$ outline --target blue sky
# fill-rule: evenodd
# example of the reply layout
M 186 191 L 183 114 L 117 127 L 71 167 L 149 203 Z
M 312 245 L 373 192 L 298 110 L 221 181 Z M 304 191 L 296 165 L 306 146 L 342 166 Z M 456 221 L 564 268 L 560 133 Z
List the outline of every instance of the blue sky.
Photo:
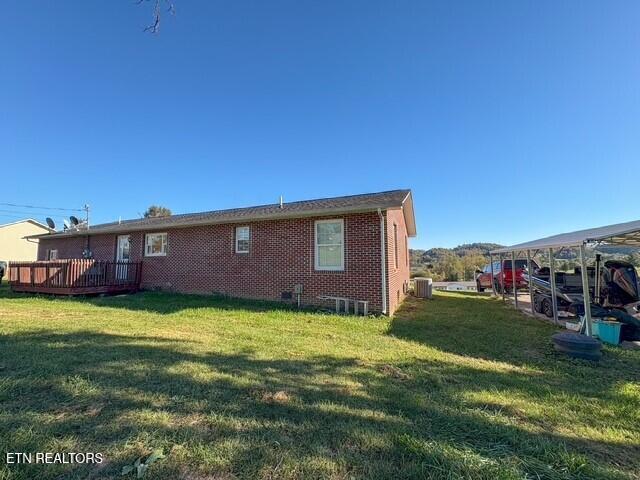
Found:
M 411 247 L 451 246 L 471 241 L 493 241 L 508 244 L 583 227 L 596 226 L 639 218 L 640 134 L 640 3 L 635 1 L 506 1 L 502 2 L 356 1 L 215 1 L 175 0 L 176 16 L 164 16 L 159 35 L 144 34 L 141 29 L 150 22 L 151 6 L 130 2 L 10 1 L 3 6 L 0 22 L 0 154 L 3 181 L 0 203 L 71 207 L 91 203 L 94 222 L 135 217 L 151 203 L 163 204 L 178 213 L 276 202 L 281 193 L 285 201 L 410 187 L 414 190 L 419 235 Z M 3 211 L 0 222 L 8 222 L 21 213 Z

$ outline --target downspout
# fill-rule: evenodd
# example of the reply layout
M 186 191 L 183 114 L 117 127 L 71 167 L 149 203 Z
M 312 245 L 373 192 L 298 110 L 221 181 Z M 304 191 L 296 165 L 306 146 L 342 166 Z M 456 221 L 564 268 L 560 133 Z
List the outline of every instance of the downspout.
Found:
M 384 215 L 379 207 L 377 211 L 380 219 L 381 245 L 381 277 L 382 299 L 382 313 L 387 315 L 387 299 L 386 270 L 386 257 L 385 234 L 385 226 Z

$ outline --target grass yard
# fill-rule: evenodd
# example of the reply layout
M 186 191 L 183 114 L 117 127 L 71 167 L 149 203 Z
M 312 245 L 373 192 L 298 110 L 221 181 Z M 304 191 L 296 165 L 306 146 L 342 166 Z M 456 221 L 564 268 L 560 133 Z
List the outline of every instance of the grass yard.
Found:
M 607 348 L 602 363 L 594 365 L 557 356 L 549 343 L 555 327 L 518 314 L 489 297 L 458 293 L 438 293 L 434 301 L 409 300 L 395 319 L 346 317 L 292 311 L 273 304 L 156 293 L 93 299 L 58 299 L 11 295 L 4 286 L 0 296 L 0 479 L 52 479 L 119 478 L 122 467 L 160 447 L 168 455 L 150 467 L 144 479 L 177 479 L 438 478 L 509 479 L 640 478 L 640 352 Z M 6 466 L 3 455 L 7 452 L 102 452 L 106 459 L 100 466 L 44 465 Z

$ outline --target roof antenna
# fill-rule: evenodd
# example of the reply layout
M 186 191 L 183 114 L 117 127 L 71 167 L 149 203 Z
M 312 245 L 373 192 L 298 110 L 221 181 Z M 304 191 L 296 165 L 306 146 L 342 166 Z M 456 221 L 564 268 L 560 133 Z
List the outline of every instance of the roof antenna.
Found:
M 282 210 L 283 206 L 283 197 L 284 196 L 280 195 L 279 208 L 281 208 Z
M 89 229 L 90 204 L 86 204 L 83 206 L 83 210 L 85 211 L 85 214 L 86 228 Z

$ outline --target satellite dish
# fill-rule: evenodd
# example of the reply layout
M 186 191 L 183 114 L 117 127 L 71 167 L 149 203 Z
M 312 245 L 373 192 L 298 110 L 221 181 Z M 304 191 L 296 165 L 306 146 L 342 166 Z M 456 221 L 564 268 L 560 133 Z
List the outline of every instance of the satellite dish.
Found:
M 73 226 L 77 226 L 79 224 L 79 220 L 74 216 L 73 215 L 68 218 Z
M 68 230 L 70 227 L 70 223 L 65 219 L 63 219 L 64 229 L 64 230 Z
M 52 229 L 55 230 L 55 222 L 49 217 L 47 217 L 46 220 L 47 225 Z

